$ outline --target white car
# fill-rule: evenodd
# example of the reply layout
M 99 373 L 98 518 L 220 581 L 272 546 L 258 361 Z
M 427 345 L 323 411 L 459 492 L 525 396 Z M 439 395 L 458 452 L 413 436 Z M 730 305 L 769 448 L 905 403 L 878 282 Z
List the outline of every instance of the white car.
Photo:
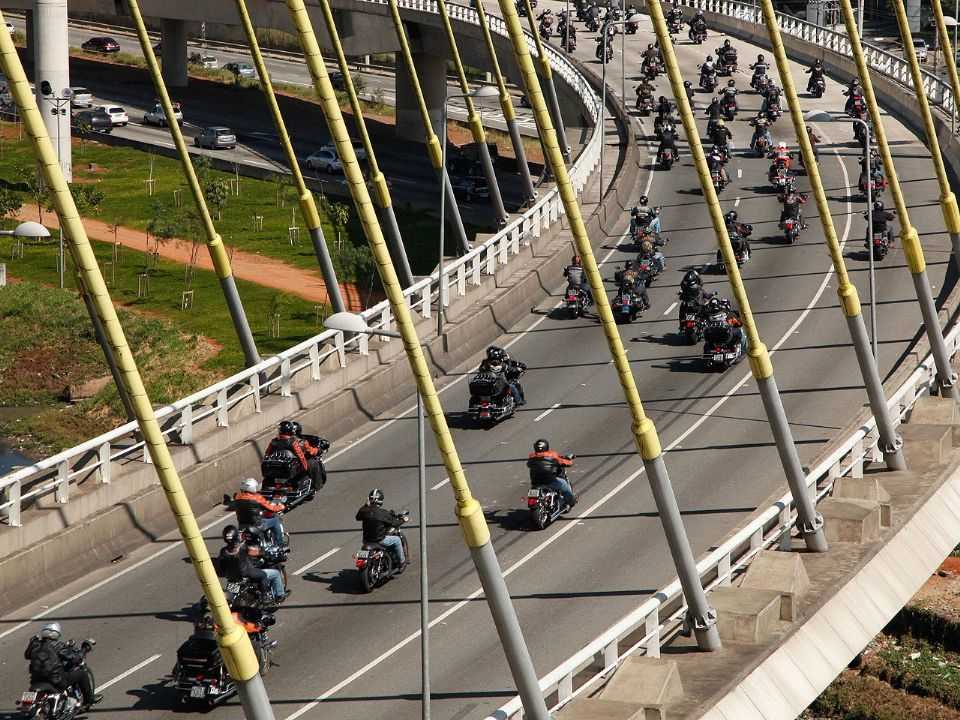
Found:
M 352 143 L 354 148 L 355 154 L 358 161 L 365 161 L 367 158 L 367 154 L 364 145 L 360 142 L 356 141 Z M 321 151 L 329 151 L 333 153 L 338 157 L 335 144 L 331 143 L 328 143 L 321 147 Z
M 921 39 L 914 39 L 914 46 L 916 53 L 919 62 L 924 63 L 927 61 L 928 53 L 928 47 L 925 40 Z
M 159 127 L 163 127 L 167 125 L 166 117 L 161 106 L 158 102 L 151 110 L 143 115 L 143 125 L 155 125 Z M 183 126 L 183 115 L 180 103 L 173 102 L 174 116 L 179 126 Z
M 215 56 L 208 54 L 195 52 L 190 55 L 188 59 L 189 62 L 207 69 L 218 69 L 220 66 L 219 60 Z
M 11 36 L 15 33 L 15 28 L 11 22 L 7 21 L 5 23 L 8 32 Z
M 72 92 L 71 103 L 73 107 L 84 108 L 93 107 L 93 97 L 91 91 L 84 87 L 73 87 L 70 88 Z
M 324 148 L 312 153 L 306 158 L 305 163 L 308 170 L 315 171 L 324 171 L 328 173 L 336 173 L 342 171 L 342 164 L 336 154 L 333 150 Z
M 123 107 L 116 105 L 103 105 L 101 107 L 109 116 L 113 125 L 122 127 L 127 125 L 129 122 L 129 117 L 126 111 Z

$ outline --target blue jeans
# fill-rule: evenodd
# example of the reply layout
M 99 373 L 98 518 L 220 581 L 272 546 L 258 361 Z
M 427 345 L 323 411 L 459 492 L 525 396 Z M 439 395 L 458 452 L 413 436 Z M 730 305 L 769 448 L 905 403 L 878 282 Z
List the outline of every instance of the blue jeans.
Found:
M 525 401 L 520 390 L 518 382 L 514 382 L 516 381 L 508 383 L 508 388 L 510 393 L 513 397 L 516 404 L 521 406 Z
M 568 506 L 573 506 L 576 501 L 572 488 L 568 480 L 563 477 L 558 477 L 543 486 L 553 489 L 561 494 Z
M 281 547 L 283 544 L 283 539 L 284 531 L 279 514 L 269 518 L 266 517 L 262 518 L 262 524 L 273 538 L 276 545 Z
M 661 231 L 661 220 L 659 216 L 655 216 L 648 224 L 647 227 L 651 232 L 659 234 Z
M 285 594 L 285 589 L 281 573 L 279 570 L 272 568 L 264 568 L 263 571 L 265 573 L 267 581 L 275 598 L 282 598 Z
M 404 565 L 405 559 L 402 540 L 399 535 L 392 535 L 388 534 L 380 542 L 380 544 L 394 552 L 400 565 Z

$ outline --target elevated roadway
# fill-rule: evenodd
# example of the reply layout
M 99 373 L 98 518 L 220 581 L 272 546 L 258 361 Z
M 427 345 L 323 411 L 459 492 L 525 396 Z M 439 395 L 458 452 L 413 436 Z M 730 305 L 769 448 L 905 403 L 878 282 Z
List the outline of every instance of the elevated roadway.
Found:
M 530 368 L 523 381 L 529 403 L 514 419 L 486 431 L 465 427 L 466 369 L 446 375 L 443 399 L 474 491 L 484 507 L 538 672 L 546 672 L 609 626 L 675 575 L 629 431 L 629 421 L 599 328 L 591 318 L 570 321 L 554 311 L 558 298 L 551 295 L 500 340 Z M 280 643 L 267 683 L 278 718 L 418 718 L 419 658 L 416 567 L 369 596 L 359 594 L 351 556 L 360 543 L 354 514 L 371 487 L 382 487 L 392 508 L 416 506 L 415 424 L 411 399 L 333 446 L 329 484 L 316 501 L 287 517 L 294 552 L 289 565 L 293 595 L 282 608 L 273 635 Z M 649 172 L 643 184 L 653 204 L 663 205 L 668 270 L 651 288 L 652 306 L 637 323 L 621 327 L 642 396 L 661 431 L 669 467 L 695 552 L 702 553 L 784 482 L 754 384 L 743 364 L 721 374 L 705 373 L 699 363 L 700 347 L 682 345 L 675 334 L 677 284 L 686 268 L 711 266 L 716 246 L 686 152 L 671 172 Z M 744 157 L 737 151 L 722 202 L 754 226 L 753 258 L 742 270 L 766 343 L 776 351 L 773 360 L 802 459 L 807 463 L 865 402 L 814 212 L 808 204 L 807 229 L 796 246 L 782 245 L 776 226 L 780 208 L 766 184 L 767 161 Z M 93 664 L 106 696 L 95 716 L 114 718 L 174 717 L 183 711 L 164 679 L 190 629 L 182 612 L 199 594 L 181 548 L 169 538 L 162 538 L 86 578 L 6 615 L 0 623 L 0 708 L 9 709 L 24 682 L 22 651 L 38 615 L 63 622 L 67 635 L 98 637 Z M 452 512 L 441 467 L 431 455 L 429 530 L 434 718 L 479 718 L 515 692 Z M 935 295 L 954 283 L 928 159 L 918 140 L 891 117 L 888 126 L 914 219 L 926 247 Z M 524 519 L 525 456 L 537 436 L 579 456 L 571 476 L 582 502 L 568 517 L 543 533 L 529 532 Z M 833 125 L 821 150 L 822 170 L 855 281 L 867 297 L 861 202 L 848 197 L 857 176 L 857 152 L 848 127 Z M 888 372 L 900 358 L 920 326 L 910 279 L 898 248 L 878 268 L 881 371 Z M 607 277 L 630 254 L 618 246 L 626 217 L 595 241 Z M 627 95 L 632 100 L 640 52 L 652 38 L 645 20 L 639 35 L 627 37 Z M 722 38 L 714 35 L 704 47 L 678 47 L 684 75 L 695 80 L 696 66 Z M 745 92 L 740 118 L 732 126 L 736 148 L 745 148 L 750 135 L 746 121 L 759 99 Z M 803 100 L 805 109 L 843 107 L 837 83 L 833 78 L 822 101 Z M 213 510 L 202 518 L 213 552 L 226 517 Z M 580 28 L 580 56 L 594 70 L 592 37 Z M 619 91 L 620 56 L 607 68 L 611 89 Z M 234 703 L 208 714 L 216 719 L 239 716 Z M 774 127 L 775 139 L 790 139 L 787 120 Z M 727 295 L 724 278 L 717 273 L 707 284 Z M 743 61 L 760 51 L 737 40 Z M 415 518 L 408 532 L 412 553 L 418 549 Z M 334 422 L 315 431 L 336 437 Z M 736 84 L 746 89 L 749 76 L 739 73 Z

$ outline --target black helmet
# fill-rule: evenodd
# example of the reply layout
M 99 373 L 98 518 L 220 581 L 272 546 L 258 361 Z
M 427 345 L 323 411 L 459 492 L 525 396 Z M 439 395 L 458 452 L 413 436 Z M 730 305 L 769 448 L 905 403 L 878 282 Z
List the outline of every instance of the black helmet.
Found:
M 815 61 L 814 65 L 817 66 L 821 66 L 822 64 L 822 59 L 818 58 Z
M 550 450 L 549 443 L 546 439 L 539 439 L 534 442 L 533 447 L 534 453 L 541 453 Z
M 296 421 L 292 421 L 291 423 L 293 427 L 293 434 L 299 437 L 302 433 L 303 429 L 300 423 Z
M 702 9 L 697 9 L 695 13 L 696 18 L 697 17 L 701 17 L 704 14 Z
M 385 498 L 383 491 L 378 488 L 374 488 L 369 492 L 367 504 L 371 506 L 381 507 L 383 505 Z
M 697 286 L 702 284 L 702 282 L 699 274 L 696 270 L 692 269 L 685 274 L 682 282 L 686 286 Z
M 873 207 L 876 210 L 881 211 L 879 210 L 884 210 L 884 205 L 883 201 L 878 199 L 874 202 Z
M 280 434 L 284 434 L 289 435 L 295 434 L 295 427 L 293 422 L 289 420 L 283 420 L 279 425 L 278 429 Z
M 486 355 L 487 359 L 501 362 L 505 359 L 506 355 L 505 351 L 501 348 L 497 346 L 489 346 L 486 351 Z
M 659 102 L 661 105 L 667 103 L 667 100 L 665 96 L 660 96 L 659 98 Z
M 724 42 L 724 47 L 727 48 L 731 46 L 731 42 L 730 39 L 726 39 Z
M 713 57 L 712 55 L 708 55 L 706 59 L 706 62 L 713 62 Z
M 654 46 L 651 42 L 650 44 L 649 42 L 647 50 L 651 50 L 655 47 Z
M 725 215 L 725 219 L 729 222 L 735 222 L 738 218 L 738 214 L 735 210 L 731 210 Z
M 648 204 L 648 197 L 645 195 L 641 195 L 638 200 L 640 206 L 645 206 Z
M 764 55 L 759 53 L 757 61 L 759 63 L 763 63 L 764 61 Z
M 684 87 L 692 87 L 692 82 L 688 80 L 686 81 L 684 81 Z
M 226 545 L 233 547 L 240 543 L 240 535 L 237 527 L 231 524 L 224 527 L 222 534 L 222 538 Z
M 259 528 L 251 526 L 245 528 L 242 534 L 243 539 L 249 546 L 261 546 L 263 543 L 263 533 Z

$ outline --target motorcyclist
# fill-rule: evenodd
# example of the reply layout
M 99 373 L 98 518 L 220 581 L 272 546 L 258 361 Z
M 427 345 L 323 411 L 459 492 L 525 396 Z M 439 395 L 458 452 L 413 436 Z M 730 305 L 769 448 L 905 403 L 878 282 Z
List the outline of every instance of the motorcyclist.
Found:
M 579 292 L 583 294 L 585 298 L 585 304 L 588 306 L 593 304 L 593 296 L 585 275 L 580 256 L 578 254 L 571 257 L 571 263 L 565 268 L 563 273 L 568 282 L 568 288 L 574 288 Z
M 874 150 L 869 158 L 863 156 L 860 161 L 861 169 L 859 180 L 859 187 L 865 187 L 867 182 L 868 177 L 878 188 L 882 188 L 884 181 L 883 165 L 879 162 L 879 157 Z
M 528 457 L 527 463 L 532 487 L 548 487 L 560 493 L 564 500 L 568 509 L 572 509 L 577 503 L 578 499 L 574 494 L 570 483 L 565 474 L 565 468 L 573 465 L 573 459 L 559 455 L 556 451 L 550 450 L 549 442 L 545 439 L 538 439 L 533 445 L 533 451 Z
M 397 568 L 396 575 L 402 573 L 409 563 L 405 557 L 402 539 L 398 534 L 390 532 L 392 528 L 397 528 L 406 521 L 405 515 L 383 509 L 385 496 L 382 490 L 375 488 L 369 492 L 367 502 L 357 511 L 355 519 L 362 523 L 362 543 L 367 544 L 380 544 L 393 553 L 397 562 Z
M 656 111 L 659 118 L 665 119 L 672 113 L 673 105 L 665 96 L 661 95 L 658 100 Z
M 703 10 L 697 9 L 694 15 L 690 22 L 690 30 L 694 33 L 704 33 L 707 29 L 707 24 L 704 15 Z
M 701 86 L 705 84 L 706 79 L 710 78 L 716 75 L 716 69 L 712 55 L 707 55 L 704 62 L 700 67 L 700 82 Z
M 735 80 L 729 79 L 723 91 L 723 99 L 721 103 L 733 103 L 734 112 L 737 110 L 737 99 L 738 91 L 735 85 Z
M 753 78 L 755 79 L 761 76 L 766 76 L 769 67 L 763 54 L 759 54 L 756 62 L 748 66 L 754 71 Z
M 781 108 L 780 102 L 781 90 L 774 82 L 768 81 L 764 90 L 764 98 L 761 107 L 761 112 L 765 114 L 769 113 L 775 110 L 779 112 Z
M 759 116 L 750 122 L 754 127 L 754 132 L 750 142 L 751 149 L 755 152 L 759 152 L 758 145 L 761 138 L 765 139 L 767 149 L 772 146 L 773 140 L 767 119 L 763 116 Z
M 652 100 L 654 88 L 644 76 L 636 88 L 637 100 L 637 106 L 639 107 L 643 101 L 649 98 Z
M 822 80 L 825 82 L 824 71 L 822 60 L 818 58 L 813 62 L 815 63 L 804 72 L 810 75 L 807 86 L 807 92 L 812 92 L 817 83 Z
M 31 638 L 24 653 L 24 657 L 29 663 L 28 669 L 31 687 L 39 683 L 48 683 L 60 691 L 74 685 L 79 688 L 83 697 L 84 711 L 102 701 L 103 695 L 95 693 L 95 682 L 93 674 L 88 666 L 79 664 L 83 657 L 80 647 L 62 640 L 62 628 L 58 622 L 45 624 L 38 633 Z M 66 668 L 73 665 L 72 669 Z
M 638 199 L 638 204 L 631 211 L 631 233 L 635 238 L 642 234 L 652 233 L 659 234 L 661 231 L 661 211 L 659 207 L 650 208 L 648 196 L 642 194 Z
M 729 183 L 729 178 L 725 168 L 725 161 L 723 152 L 715 145 L 711 150 L 706 159 L 711 173 L 718 173 L 724 186 Z
M 735 210 L 731 210 L 724 216 L 726 228 L 735 254 L 742 255 L 745 251 L 749 253 L 749 236 L 752 231 L 752 227 L 744 223 L 738 222 L 738 214 Z
M 675 161 L 679 156 L 678 148 L 676 144 L 676 133 L 672 123 L 662 127 L 660 134 L 660 143 L 657 154 L 657 162 L 661 164 L 664 153 L 669 148 L 672 152 Z
M 281 570 L 274 568 L 259 568 L 254 564 L 248 547 L 236 526 L 226 525 L 222 534 L 224 544 L 218 556 L 218 572 L 229 581 L 236 582 L 244 578 L 258 583 L 263 591 L 271 594 L 265 600 L 279 603 L 291 594 L 285 588 Z
M 730 130 L 726 125 L 722 118 L 715 121 L 708 139 L 716 146 L 722 148 L 727 147 L 732 138 L 732 134 Z
M 275 544 L 281 547 L 284 543 L 284 530 L 279 513 L 285 510 L 284 505 L 269 502 L 260 492 L 260 483 L 254 478 L 247 478 L 241 482 L 241 490 L 233 496 L 233 504 L 240 524 L 262 525 L 270 534 Z M 254 522 L 253 517 L 260 517 L 260 523 Z
M 705 109 L 705 115 L 711 122 L 708 126 L 708 134 L 712 127 L 713 124 L 722 117 L 721 107 L 719 97 L 714 96 Z
M 745 337 L 742 331 L 743 324 L 739 313 L 731 307 L 729 302 L 715 294 L 704 303 L 702 315 L 715 334 L 721 327 L 726 330 L 723 344 L 730 348 L 738 344 L 745 348 L 746 344 Z M 710 333 L 709 329 L 705 334 Z
M 844 91 L 844 94 L 847 98 L 844 109 L 847 114 L 852 116 L 855 112 L 855 105 L 859 102 L 862 109 L 863 106 L 863 98 L 862 89 L 857 78 L 853 78 L 848 85 L 847 90 Z
M 290 420 L 282 420 L 278 427 L 278 435 L 269 444 L 265 454 L 267 456 L 282 450 L 290 450 L 300 462 L 303 471 L 309 474 L 313 480 L 315 489 L 321 487 L 325 481 L 319 455 L 324 448 L 323 444 L 330 445 L 325 440 L 321 440 L 315 445 L 300 437 L 297 431 L 298 423 Z
M 640 242 L 639 259 L 649 259 L 653 264 L 658 274 L 665 269 L 665 261 L 663 253 L 659 249 L 663 243 L 656 243 L 647 238 Z
M 892 231 L 888 227 L 888 223 L 894 219 L 896 213 L 886 210 L 883 201 L 878 199 L 874 201 L 871 214 L 873 230 L 874 235 L 880 234 L 892 241 Z M 872 238 L 868 236 L 867 241 L 868 245 L 872 242 Z M 869 224 L 867 230 L 869 235 Z
M 736 67 L 737 63 L 737 50 L 733 47 L 729 38 L 724 41 L 724 43 L 719 52 L 719 55 L 725 65 L 728 66 Z
M 789 176 L 790 165 L 791 167 L 792 158 L 785 142 L 780 141 L 776 146 L 769 154 L 768 157 L 774 159 L 770 167 L 768 175 L 771 180 L 776 176 L 779 168 L 785 168 Z
M 486 351 L 486 356 L 478 369 L 492 372 L 497 375 L 502 375 L 506 381 L 510 392 L 519 407 L 526 404 L 522 388 L 519 382 L 519 377 L 526 369 L 526 365 L 509 357 L 508 352 L 497 346 L 489 346 Z
M 795 188 L 793 182 L 788 182 L 784 189 L 784 191 L 778 198 L 783 204 L 783 206 L 779 222 L 781 227 L 787 219 L 791 219 L 799 223 L 801 227 L 805 227 L 802 216 L 801 204 L 805 204 L 807 199 L 806 195 L 798 192 Z
M 674 26 L 678 29 L 682 25 L 683 19 L 683 14 L 676 4 L 671 4 L 671 7 L 667 14 L 666 18 L 668 25 Z
M 694 105 L 694 96 L 695 92 L 691 81 L 685 80 L 683 84 L 691 109 Z

